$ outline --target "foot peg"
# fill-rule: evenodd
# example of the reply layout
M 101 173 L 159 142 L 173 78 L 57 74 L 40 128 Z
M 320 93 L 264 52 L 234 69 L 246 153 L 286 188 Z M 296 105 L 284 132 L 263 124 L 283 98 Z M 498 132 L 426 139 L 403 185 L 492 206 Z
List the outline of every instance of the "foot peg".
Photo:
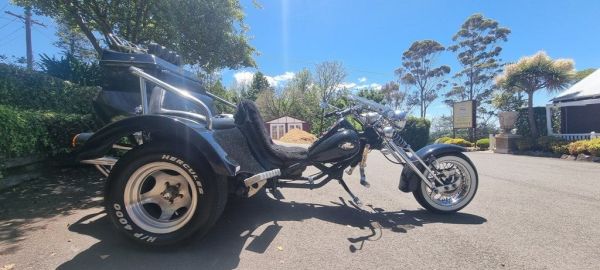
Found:
M 244 182 L 245 185 L 248 189 L 248 197 L 250 197 L 254 195 L 266 184 L 267 180 L 267 179 L 282 175 L 279 169 L 275 169 L 275 170 L 268 171 L 257 174 L 254 175 L 245 179 Z

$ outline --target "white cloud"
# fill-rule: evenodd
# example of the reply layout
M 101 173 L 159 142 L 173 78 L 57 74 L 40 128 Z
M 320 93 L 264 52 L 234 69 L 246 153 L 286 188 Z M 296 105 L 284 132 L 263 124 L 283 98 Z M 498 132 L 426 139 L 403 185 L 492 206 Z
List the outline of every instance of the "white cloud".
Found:
M 281 84 L 279 83 L 284 83 L 294 78 L 295 74 L 294 72 L 290 72 L 288 71 L 284 73 L 279 75 L 273 76 L 265 76 L 269 82 L 269 84 L 273 87 L 277 87 Z
M 358 77 L 358 82 L 363 83 L 367 81 L 367 78 L 365 77 L 360 77 L 359 79 Z
M 273 87 L 277 87 L 286 82 L 294 78 L 295 74 L 296 73 L 288 71 L 281 74 L 275 76 L 271 76 L 265 75 L 266 78 L 269 83 L 269 85 Z M 235 72 L 234 75 L 235 83 L 238 85 L 244 85 L 249 86 L 251 83 L 255 72 L 245 71 Z
M 338 89 L 363 89 L 369 88 L 377 90 L 380 90 L 382 87 L 382 85 L 377 83 L 365 84 L 358 84 L 350 82 L 345 82 L 338 85 Z
M 237 72 L 232 76 L 234 76 L 235 84 L 238 85 L 249 85 L 251 82 L 254 74 L 253 72 L 245 71 L 240 71 L 242 72 Z
M 337 87 L 338 90 L 345 89 L 352 89 L 356 87 L 357 85 L 356 83 L 342 82 L 344 83 L 340 83 Z

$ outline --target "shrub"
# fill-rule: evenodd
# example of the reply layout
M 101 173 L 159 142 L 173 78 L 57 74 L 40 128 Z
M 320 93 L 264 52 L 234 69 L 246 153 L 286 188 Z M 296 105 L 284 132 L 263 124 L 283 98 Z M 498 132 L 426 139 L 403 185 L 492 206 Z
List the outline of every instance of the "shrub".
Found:
M 583 140 L 572 142 L 567 146 L 568 152 L 569 154 L 573 155 L 586 154 L 600 157 L 600 138 L 595 138 L 597 139 L 587 140 Z
M 588 145 L 588 141 L 586 140 L 579 140 L 581 141 L 576 141 L 569 144 L 568 146 L 568 150 L 571 155 L 574 155 L 585 154 L 587 150 Z
M 544 136 L 537 138 L 534 148 L 537 150 L 548 152 L 553 152 L 554 147 L 568 144 L 568 142 L 564 141 L 557 137 L 551 136 Z
M 437 138 L 439 139 L 435 140 L 435 143 L 444 143 L 449 140 L 454 139 L 451 137 L 443 136 L 445 137 Z
M 532 149 L 534 145 L 533 141 L 529 138 L 524 137 L 524 138 L 519 139 L 517 142 L 517 149 L 520 151 L 527 151 L 532 150 Z
M 429 132 L 431 123 L 429 120 L 420 118 L 413 117 L 409 117 L 406 124 L 405 128 L 401 131 L 401 135 L 412 147 L 415 151 L 423 147 L 428 144 L 429 138 Z
M 560 145 L 555 145 L 551 147 L 553 153 L 560 154 L 569 154 L 568 146 L 567 144 L 564 144 Z
M 455 138 L 454 139 L 446 140 L 448 141 L 444 142 L 446 144 L 450 144 L 457 145 L 465 147 L 472 147 L 473 145 L 474 144 L 464 139 L 460 138 Z
M 84 86 L 100 86 L 102 75 L 100 65 L 96 62 L 89 62 L 83 61 L 68 53 L 60 58 L 56 58 L 55 56 L 50 57 L 45 54 L 40 55 L 40 62 L 43 72 L 54 77 Z
M 31 154 L 38 154 L 50 156 L 68 152 L 71 138 L 78 133 L 95 129 L 93 118 L 89 115 L 54 113 L 22 110 L 18 110 L 7 106 L 0 105 L 0 155 L 7 158 L 18 157 Z
M 600 141 L 595 141 L 597 142 L 590 143 L 589 147 L 588 145 L 588 150 L 591 155 L 598 157 L 600 157 Z
M 485 139 L 480 139 L 476 141 L 476 146 L 480 148 L 481 149 L 488 149 L 490 144 L 490 142 L 489 138 L 483 138 Z
M 516 133 L 525 137 L 530 137 L 531 135 L 530 127 L 528 119 L 528 112 L 527 108 L 523 108 L 518 111 L 519 113 L 515 125 L 517 129 Z M 534 117 L 538 131 L 538 136 L 547 136 L 546 119 L 546 111 L 545 107 L 534 107 Z
M 16 66 L 4 64 L 0 64 L 0 105 L 6 105 L 21 110 L 30 110 L 53 111 L 61 113 L 74 114 L 92 114 L 92 101 L 99 91 L 99 87 L 83 87 L 52 77 L 40 72 L 30 71 Z

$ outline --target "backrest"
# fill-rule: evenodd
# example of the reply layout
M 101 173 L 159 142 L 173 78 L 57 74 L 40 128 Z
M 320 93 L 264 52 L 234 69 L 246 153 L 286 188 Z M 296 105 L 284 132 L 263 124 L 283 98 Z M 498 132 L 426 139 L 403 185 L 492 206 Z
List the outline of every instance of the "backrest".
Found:
M 281 161 L 276 152 L 272 149 L 273 142 L 270 137 L 269 137 L 265 127 L 264 121 L 256 105 L 251 100 L 243 100 L 238 105 L 238 107 L 234 117 L 236 125 L 245 136 L 251 149 L 256 156 L 255 157 L 266 169 L 270 169 L 274 168 L 274 164 L 280 164 Z

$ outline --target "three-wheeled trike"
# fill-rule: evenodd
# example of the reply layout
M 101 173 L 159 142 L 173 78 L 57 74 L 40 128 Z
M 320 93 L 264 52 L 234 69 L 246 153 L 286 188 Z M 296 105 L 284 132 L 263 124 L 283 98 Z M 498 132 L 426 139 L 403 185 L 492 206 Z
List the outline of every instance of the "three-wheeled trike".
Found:
M 399 178 L 399 190 L 412 193 L 418 203 L 428 210 L 441 213 L 457 212 L 472 201 L 478 186 L 478 177 L 476 169 L 461 147 L 447 144 L 431 144 L 415 152 L 399 134 L 406 124 L 406 114 L 358 96 L 348 96 L 351 105 L 341 109 L 330 107 L 327 117 L 336 117 L 337 121 L 308 148 L 284 146 L 274 143 L 267 133 L 261 116 L 253 101 L 243 101 L 236 105 L 206 91 L 201 82 L 182 68 L 177 54 L 155 44 L 143 46 L 132 44 L 115 36 L 110 36 L 110 49 L 105 50 L 101 58 L 103 73 L 103 89 L 94 101 L 95 112 L 107 125 L 94 133 L 80 133 L 73 140 L 79 162 L 93 165 L 107 177 L 105 196 L 106 211 L 116 229 L 137 242 L 153 246 L 172 244 L 187 238 L 194 233 L 205 235 L 221 214 L 229 196 L 250 197 L 266 187 L 275 190 L 279 188 L 319 188 L 333 180 L 338 181 L 358 207 L 362 202 L 350 191 L 343 178 L 344 173 L 351 174 L 358 166 L 362 185 L 369 187 L 365 174 L 367 155 L 371 150 L 380 150 L 388 160 L 404 167 Z M 215 102 L 220 102 L 235 109 L 235 115 L 217 114 Z M 319 172 L 304 176 L 304 171 L 311 165 Z

